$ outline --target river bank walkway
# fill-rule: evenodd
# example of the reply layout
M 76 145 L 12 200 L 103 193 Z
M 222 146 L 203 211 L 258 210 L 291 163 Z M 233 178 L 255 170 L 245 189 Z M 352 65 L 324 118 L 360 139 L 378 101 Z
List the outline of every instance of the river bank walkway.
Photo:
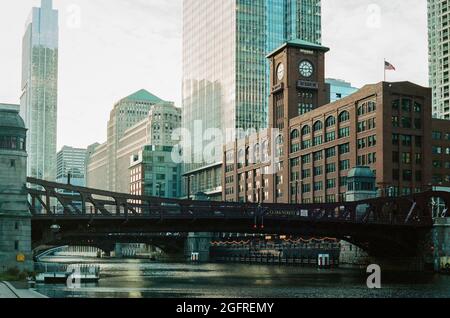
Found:
M 33 298 L 49 298 L 33 290 L 29 289 L 22 284 L 18 283 L 0 282 L 0 298 L 28 298 L 26 299 Z

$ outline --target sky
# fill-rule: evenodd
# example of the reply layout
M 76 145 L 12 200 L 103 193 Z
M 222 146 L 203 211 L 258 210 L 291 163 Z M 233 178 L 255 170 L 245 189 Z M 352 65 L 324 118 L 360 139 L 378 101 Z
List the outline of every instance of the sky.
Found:
M 182 0 L 54 0 L 54 7 L 59 10 L 59 69 L 58 124 L 58 150 L 64 145 L 85 147 L 93 143 L 106 141 L 106 127 L 110 112 L 115 102 L 143 88 L 165 100 L 173 101 L 181 108 L 182 46 Z M 400 81 L 407 80 L 428 87 L 427 14 L 427 0 L 322 0 L 322 22 L 323 44 L 331 49 L 326 58 L 326 76 L 347 80 L 357 87 L 383 80 L 383 62 L 385 58 L 397 68 L 397 72 L 388 72 L 387 81 Z M 0 103 L 19 103 L 21 91 L 21 44 L 26 22 L 32 6 L 40 6 L 40 0 L 2 0 L 0 18 Z

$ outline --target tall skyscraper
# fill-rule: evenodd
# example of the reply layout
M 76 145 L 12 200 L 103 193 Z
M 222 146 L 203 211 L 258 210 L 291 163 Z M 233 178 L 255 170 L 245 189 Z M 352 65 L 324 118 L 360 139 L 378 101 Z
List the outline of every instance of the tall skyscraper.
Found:
M 23 38 L 22 57 L 22 85 L 21 108 L 20 112 L 28 130 L 27 145 L 28 159 L 27 176 L 53 181 L 56 179 L 57 113 L 58 53 L 58 11 L 52 8 L 52 0 L 42 0 L 40 8 L 33 8 L 27 23 L 26 32 Z
M 449 74 L 450 68 L 449 64 L 450 24 L 450 19 L 448 14 L 450 11 L 450 4 L 448 1 L 436 0 L 428 0 L 428 17 L 429 39 L 429 74 L 430 86 L 433 91 L 433 100 L 432 113 L 434 118 L 450 119 L 450 83 Z
M 203 140 L 203 132 L 208 128 L 216 128 L 222 130 L 236 128 L 257 130 L 268 126 L 269 67 L 266 55 L 286 41 L 291 39 L 300 38 L 317 44 L 321 44 L 321 0 L 257 0 L 253 1 L 241 0 L 185 0 L 183 12 L 183 127 L 191 131 L 192 143 Z M 194 191 L 213 192 L 220 192 L 220 172 L 221 150 L 211 154 L 216 158 L 206 163 L 202 147 L 186 149 L 185 155 L 191 158 L 191 162 L 185 166 L 185 174 L 203 174 L 193 181 Z M 212 169 L 204 171 L 205 166 Z
M 86 168 L 85 162 L 87 149 L 68 147 L 70 146 L 64 146 L 57 154 L 57 183 L 66 183 L 68 180 L 68 176 L 70 173 L 70 180 L 72 185 L 81 186 L 86 186 L 85 174 Z

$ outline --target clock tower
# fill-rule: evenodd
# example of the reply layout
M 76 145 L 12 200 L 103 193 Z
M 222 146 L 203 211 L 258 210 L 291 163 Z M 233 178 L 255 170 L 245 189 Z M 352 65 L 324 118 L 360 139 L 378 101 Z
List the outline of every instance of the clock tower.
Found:
M 325 53 L 329 51 L 328 48 L 302 40 L 293 40 L 286 43 L 267 56 L 270 60 L 270 77 L 269 120 L 269 128 L 276 128 L 283 130 L 289 127 L 289 120 L 329 103 L 330 90 L 329 85 L 325 83 Z

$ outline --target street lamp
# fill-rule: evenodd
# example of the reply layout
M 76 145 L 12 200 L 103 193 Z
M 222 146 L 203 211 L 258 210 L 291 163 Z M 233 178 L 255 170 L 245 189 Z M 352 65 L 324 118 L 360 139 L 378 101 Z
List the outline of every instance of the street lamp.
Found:
M 185 176 L 185 178 L 187 181 L 187 199 L 190 200 L 191 200 L 191 178 L 195 177 L 193 176 L 195 175 L 188 175 L 190 176 Z

